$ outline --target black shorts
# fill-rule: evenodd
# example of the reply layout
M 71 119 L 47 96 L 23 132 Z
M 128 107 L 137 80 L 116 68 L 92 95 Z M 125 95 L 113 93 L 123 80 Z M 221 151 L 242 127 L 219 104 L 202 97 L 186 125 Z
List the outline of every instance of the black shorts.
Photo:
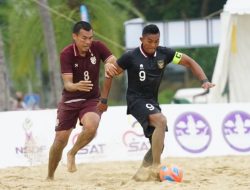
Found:
M 134 101 L 128 101 L 128 107 L 127 114 L 130 114 L 137 119 L 138 123 L 139 122 L 143 128 L 144 133 L 145 137 L 149 138 L 151 137 L 153 133 L 155 128 L 152 125 L 151 127 L 148 119 L 149 115 L 162 112 L 161 111 L 161 109 L 159 105 L 155 100 L 151 99 L 134 99 Z M 167 128 L 166 126 L 166 130 L 167 132 Z

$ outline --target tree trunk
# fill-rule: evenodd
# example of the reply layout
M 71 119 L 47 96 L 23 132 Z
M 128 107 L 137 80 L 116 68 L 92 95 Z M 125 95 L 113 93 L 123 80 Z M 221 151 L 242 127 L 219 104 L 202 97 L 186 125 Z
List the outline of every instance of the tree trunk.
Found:
M 0 32 L 0 111 L 5 111 L 10 109 L 10 102 L 9 98 L 10 96 L 10 92 L 8 84 L 8 78 L 6 66 L 4 62 L 4 54 L 3 43 L 1 29 Z
M 207 16 L 208 12 L 208 5 L 210 1 L 211 0 L 203 0 L 202 2 L 201 9 L 201 13 L 200 11 L 201 17 L 203 17 Z
M 47 6 L 48 8 L 48 4 L 47 0 L 39 0 L 39 8 L 42 22 L 44 35 L 47 51 L 48 56 L 49 72 L 50 81 L 51 89 L 51 97 L 50 95 L 51 101 L 51 106 L 54 107 L 56 106 L 58 101 L 60 100 L 62 87 L 61 78 L 60 74 L 58 57 L 57 50 L 54 33 L 53 25 L 50 13 L 46 8 Z

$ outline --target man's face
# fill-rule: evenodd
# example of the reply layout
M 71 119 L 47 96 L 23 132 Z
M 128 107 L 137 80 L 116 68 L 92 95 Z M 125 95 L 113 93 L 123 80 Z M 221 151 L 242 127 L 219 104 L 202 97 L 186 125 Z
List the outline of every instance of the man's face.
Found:
M 73 38 L 80 53 L 84 53 L 88 51 L 92 43 L 93 39 L 93 32 L 92 30 L 88 31 L 81 29 L 79 33 L 77 34 L 73 34 Z
M 143 49 L 146 52 L 144 53 L 150 54 L 154 54 L 156 50 L 157 46 L 158 48 L 159 42 L 160 34 L 147 34 L 143 36 L 140 39 L 142 43 Z

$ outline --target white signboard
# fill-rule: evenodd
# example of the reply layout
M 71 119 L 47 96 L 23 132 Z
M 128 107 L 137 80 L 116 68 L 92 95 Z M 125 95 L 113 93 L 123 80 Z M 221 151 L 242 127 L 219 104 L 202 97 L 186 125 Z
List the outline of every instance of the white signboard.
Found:
M 162 113 L 167 117 L 168 125 L 168 132 L 166 133 L 165 146 L 162 157 L 198 157 L 211 156 L 234 155 L 250 155 L 250 104 L 191 104 L 181 105 L 172 104 L 168 105 L 162 105 Z M 56 110 L 37 110 L 35 111 L 24 111 L 0 112 L 1 129 L 0 138 L 0 147 L 1 153 L 0 168 L 14 166 L 26 166 L 44 164 L 48 163 L 48 154 L 55 135 Z M 76 163 L 89 162 L 135 160 L 141 160 L 150 146 L 148 139 L 144 137 L 142 128 L 138 122 L 130 115 L 126 115 L 126 106 L 119 106 L 115 107 L 109 107 L 108 111 L 103 114 L 97 135 L 92 142 L 77 153 L 76 158 Z M 68 144 L 63 153 L 62 163 L 66 163 L 66 154 L 75 142 L 81 130 L 81 126 L 77 125 L 70 137 Z

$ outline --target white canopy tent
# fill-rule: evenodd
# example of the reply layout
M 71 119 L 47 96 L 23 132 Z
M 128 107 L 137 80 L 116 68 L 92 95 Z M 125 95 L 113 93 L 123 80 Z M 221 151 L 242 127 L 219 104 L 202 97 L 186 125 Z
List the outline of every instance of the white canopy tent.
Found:
M 250 35 L 250 0 L 228 0 L 224 6 L 224 10 L 221 14 L 221 39 L 218 53 L 213 76 L 212 81 L 216 86 L 212 89 L 210 91 L 208 98 L 209 103 L 241 102 L 250 102 Z

